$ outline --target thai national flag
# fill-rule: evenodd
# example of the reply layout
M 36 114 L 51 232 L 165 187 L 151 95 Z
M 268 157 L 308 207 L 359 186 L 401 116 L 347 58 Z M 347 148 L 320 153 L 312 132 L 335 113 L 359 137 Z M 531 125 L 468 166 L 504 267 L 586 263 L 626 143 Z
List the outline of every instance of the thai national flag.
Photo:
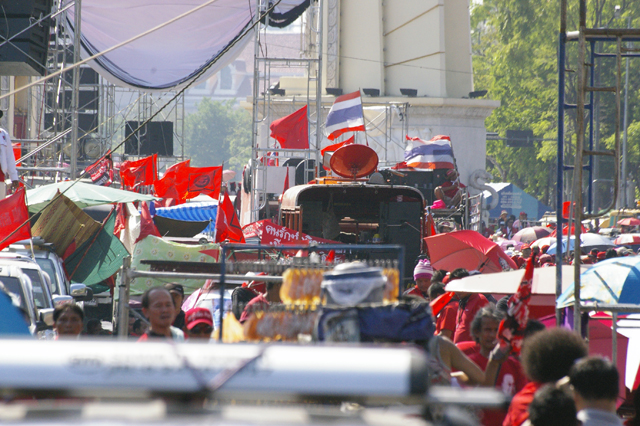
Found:
M 360 92 L 358 91 L 347 94 L 337 97 L 328 114 L 326 121 L 325 130 L 328 135 L 328 139 L 333 140 L 344 133 L 351 131 L 365 131 L 365 127 Z
M 425 141 L 419 138 L 411 138 L 407 135 L 408 144 L 405 153 L 405 163 L 410 167 L 424 169 L 429 169 L 454 168 L 454 163 L 453 152 L 449 136 L 438 135 L 434 137 L 429 141 Z

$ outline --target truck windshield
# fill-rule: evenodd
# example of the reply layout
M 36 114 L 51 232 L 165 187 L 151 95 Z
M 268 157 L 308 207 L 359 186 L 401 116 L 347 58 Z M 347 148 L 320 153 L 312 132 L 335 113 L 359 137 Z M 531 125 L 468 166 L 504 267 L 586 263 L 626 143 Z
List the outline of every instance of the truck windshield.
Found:
M 1 276 L 0 281 L 5 287 L 7 291 L 18 297 L 19 301 L 19 305 L 21 309 L 25 312 L 29 312 L 26 301 L 25 297 L 24 290 L 21 283 L 17 277 L 13 277 Z
M 52 284 L 52 288 L 50 289 L 52 294 L 61 294 L 60 287 L 59 277 L 56 273 L 53 262 L 49 259 L 36 257 L 36 261 L 42 270 L 48 274 L 51 280 Z
M 52 302 L 48 299 L 46 290 L 44 288 L 45 284 L 42 279 L 38 271 L 34 269 L 22 269 L 23 273 L 24 273 L 31 279 L 32 283 L 32 289 L 35 303 L 36 307 L 40 309 L 52 307 Z

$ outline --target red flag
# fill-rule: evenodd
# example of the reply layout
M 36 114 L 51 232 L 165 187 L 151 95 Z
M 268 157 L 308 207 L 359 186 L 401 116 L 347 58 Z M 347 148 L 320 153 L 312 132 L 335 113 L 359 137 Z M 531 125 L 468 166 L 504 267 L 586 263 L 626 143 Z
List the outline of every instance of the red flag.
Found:
M 284 185 L 282 194 L 284 194 L 289 188 L 289 167 L 287 167 L 285 181 L 284 180 Z
M 26 204 L 25 191 L 24 187 L 20 187 L 15 193 L 0 201 L 0 250 L 8 246 L 12 243 L 18 241 L 31 238 L 31 230 L 28 209 Z
M 109 150 L 104 156 L 90 166 L 86 168 L 85 172 L 90 174 L 90 178 L 94 184 L 104 186 L 109 186 L 113 181 L 113 164 L 111 156 L 111 151 Z
M 212 198 L 216 199 L 219 197 L 222 180 L 222 166 L 216 166 L 218 167 L 187 168 L 185 173 L 188 173 L 186 198 L 193 198 L 201 193 L 208 195 Z
M 136 161 L 126 161 L 121 164 L 120 171 L 121 178 L 123 185 L 130 187 L 135 187 L 141 185 L 152 185 L 157 179 L 157 153 L 150 156 Z
M 426 235 L 427 237 L 432 236 L 437 234 L 435 227 L 435 224 L 434 219 L 430 211 L 431 210 L 429 210 L 426 216 Z
M 140 234 L 133 244 L 135 244 L 145 238 L 146 236 L 151 235 L 158 237 L 162 237 L 161 236 L 150 214 L 148 206 L 146 202 L 141 202 L 140 206 L 141 212 Z
M 276 139 L 280 144 L 281 148 L 286 149 L 309 149 L 308 128 L 307 105 L 289 115 L 273 121 L 270 126 L 271 134 L 270 136 Z
M 188 170 L 190 167 L 190 160 L 187 160 L 173 165 L 167 169 L 162 179 L 158 180 L 154 182 L 154 188 L 156 196 L 164 198 L 172 198 L 178 200 L 184 200 L 188 189 Z
M 120 232 L 126 228 L 126 223 L 128 212 L 125 203 L 119 203 L 116 208 L 116 219 L 114 227 L 114 235 L 118 236 Z
M 529 317 L 529 304 L 531 297 L 531 290 L 536 259 L 536 252 L 532 252 L 531 256 L 528 261 L 524 275 L 516 293 L 509 298 L 508 303 L 508 308 L 506 317 L 501 321 L 498 332 L 498 337 L 501 348 L 511 344 L 512 352 L 516 355 L 520 353 L 525 330 Z
M 235 209 L 226 191 L 220 204 L 219 202 L 215 227 L 216 229 L 215 242 L 219 242 L 227 240 L 237 243 L 245 243 L 244 237 Z

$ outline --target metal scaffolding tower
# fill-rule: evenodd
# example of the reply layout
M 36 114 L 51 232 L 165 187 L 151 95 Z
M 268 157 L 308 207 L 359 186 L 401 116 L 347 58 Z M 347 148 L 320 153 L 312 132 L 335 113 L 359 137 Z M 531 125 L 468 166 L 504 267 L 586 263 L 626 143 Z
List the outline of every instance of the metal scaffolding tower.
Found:
M 557 160 L 557 242 L 556 265 L 563 264 L 563 224 L 568 222 L 563 216 L 564 186 L 564 173 L 572 169 L 573 173 L 572 194 L 568 197 L 571 202 L 567 240 L 571 231 L 571 222 L 574 222 L 574 270 L 575 278 L 574 329 L 579 333 L 581 328 L 580 273 L 580 237 L 582 221 L 600 216 L 615 207 L 618 194 L 621 155 L 620 148 L 621 118 L 621 90 L 622 58 L 638 57 L 637 50 L 629 47 L 622 42 L 640 41 L 640 29 L 587 28 L 587 11 L 586 0 L 579 0 L 579 27 L 577 31 L 567 32 L 567 0 L 561 0 L 561 16 L 558 55 L 558 137 Z M 594 131 L 600 124 L 594 119 L 595 93 L 611 93 L 615 97 L 614 150 L 599 150 L 594 147 Z M 594 211 L 593 196 L 593 184 L 594 156 L 604 156 L 613 158 L 614 169 L 613 184 L 613 198 L 607 207 L 600 211 Z M 576 144 L 574 165 L 565 165 L 565 114 L 570 110 L 576 110 Z M 614 58 L 616 62 L 615 71 L 615 85 L 606 87 L 595 85 L 595 61 L 604 58 Z M 566 78 L 567 72 L 575 72 L 576 77 L 575 104 L 570 104 L 565 101 L 567 87 Z M 567 69 L 567 44 L 571 42 L 578 42 L 577 57 L 572 69 Z M 615 53 L 596 53 L 596 42 L 615 43 Z M 557 273 L 556 290 L 557 297 L 562 293 L 562 268 L 556 268 Z M 584 185 L 583 170 L 587 170 L 587 204 L 583 198 Z M 560 322 L 560 312 L 557 311 L 557 321 Z

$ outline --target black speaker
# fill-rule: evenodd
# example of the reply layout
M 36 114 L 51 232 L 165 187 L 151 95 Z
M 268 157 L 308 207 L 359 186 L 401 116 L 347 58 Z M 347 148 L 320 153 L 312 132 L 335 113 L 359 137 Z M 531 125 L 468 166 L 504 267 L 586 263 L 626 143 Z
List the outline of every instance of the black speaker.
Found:
M 146 156 L 156 154 L 163 156 L 173 156 L 173 122 L 167 121 L 162 121 L 158 122 L 149 122 L 125 143 L 125 154 Z M 125 137 L 129 137 L 139 126 L 139 122 L 135 121 L 127 121 L 125 127 Z
M 2 34 L 3 38 L 12 40 L 0 47 L 0 75 L 30 76 L 45 75 L 49 40 L 51 19 L 48 18 L 29 28 L 32 22 L 48 15 L 52 8 L 52 0 L 5 0 L 1 2 L 3 7 Z

